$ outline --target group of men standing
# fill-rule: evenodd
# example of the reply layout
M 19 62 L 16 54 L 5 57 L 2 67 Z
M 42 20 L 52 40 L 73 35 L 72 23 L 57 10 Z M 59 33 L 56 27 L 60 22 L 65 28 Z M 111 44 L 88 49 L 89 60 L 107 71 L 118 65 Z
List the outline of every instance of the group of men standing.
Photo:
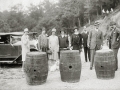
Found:
M 95 29 L 94 29 L 89 32 L 88 39 L 88 46 L 90 49 L 90 55 L 91 53 L 90 58 L 91 61 L 90 68 L 92 71 L 94 61 L 94 57 L 95 53 L 96 50 L 100 50 L 102 48 L 103 44 L 103 36 L 104 38 L 102 31 L 101 31 L 98 29 L 100 24 L 99 22 L 95 22 L 94 26 L 95 24 Z M 120 47 L 120 32 L 117 27 L 115 22 L 111 21 L 113 22 L 110 22 L 109 28 L 110 26 L 110 34 L 108 39 L 107 39 L 109 42 L 109 49 L 112 49 L 113 50 L 116 63 L 116 71 L 118 68 L 118 56 L 117 58 L 118 51 Z
M 103 41 L 104 37 L 102 31 L 99 30 L 99 28 L 100 22 L 95 22 L 94 24 L 95 28 L 88 32 L 90 33 L 88 34 L 86 35 L 86 40 L 87 46 L 85 45 L 83 45 L 87 47 L 85 48 L 84 46 L 85 58 L 87 61 L 87 54 L 86 50 L 88 51 L 88 55 L 90 62 L 91 60 L 90 66 L 90 70 L 92 70 L 94 62 L 94 58 L 96 50 L 98 50 L 102 49 L 103 45 Z M 115 22 L 112 21 L 112 23 L 111 21 L 109 26 L 110 28 L 109 32 L 110 31 L 109 39 L 108 37 L 107 39 L 109 43 L 109 49 L 112 49 L 113 50 L 116 63 L 116 71 L 118 68 L 118 56 L 117 58 L 118 51 L 120 47 L 120 32 L 117 27 Z M 84 33 L 83 36 L 84 37 L 85 37 Z M 88 39 L 87 36 L 87 35 L 88 35 Z M 90 53 L 89 51 L 90 49 Z
M 82 46 L 84 47 L 85 61 L 87 62 L 89 58 L 90 64 L 90 70 L 92 70 L 94 62 L 94 57 L 96 50 L 100 50 L 102 48 L 103 44 L 103 33 L 99 29 L 100 22 L 95 22 L 94 25 L 94 29 L 93 29 L 88 32 L 86 29 L 86 27 L 84 27 L 84 29 L 82 33 L 79 33 L 78 28 L 76 27 L 74 27 L 74 32 L 71 36 L 71 39 L 70 36 L 66 35 L 65 31 L 63 30 L 60 31 L 60 35 L 58 36 L 56 36 L 56 30 L 54 27 L 51 32 L 52 33 L 51 36 L 47 37 L 45 32 L 45 28 L 42 29 L 42 33 L 39 35 L 38 40 L 38 50 L 43 52 L 47 52 L 49 54 L 48 56 L 48 57 L 50 60 L 59 61 L 60 57 L 60 51 L 64 49 L 77 50 L 80 52 L 82 51 Z M 114 52 L 114 54 L 116 61 L 117 68 L 116 69 L 117 71 L 118 66 L 118 62 L 117 55 L 120 44 L 120 34 L 115 25 L 117 25 L 116 24 L 112 22 L 110 25 L 112 30 L 111 35 L 109 39 L 110 41 L 111 39 L 111 43 L 112 49 Z M 25 59 L 25 51 L 26 53 L 30 51 L 28 35 L 27 36 L 28 30 L 26 29 L 23 31 L 25 32 L 21 39 L 22 43 L 22 60 L 24 63 Z M 49 50 L 49 53 L 48 52 Z

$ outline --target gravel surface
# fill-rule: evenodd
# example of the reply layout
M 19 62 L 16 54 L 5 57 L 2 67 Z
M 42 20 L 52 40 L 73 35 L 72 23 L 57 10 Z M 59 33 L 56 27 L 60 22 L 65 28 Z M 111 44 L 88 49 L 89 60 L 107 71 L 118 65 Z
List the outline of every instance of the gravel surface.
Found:
M 25 75 L 24 74 L 21 70 L 21 66 L 15 66 L 17 65 L 10 67 L 12 66 L 8 66 L 4 65 L 0 70 L 0 90 L 120 90 L 120 61 L 118 61 L 119 63 L 119 67 L 117 71 L 115 73 L 115 77 L 114 79 L 106 80 L 97 79 L 95 71 L 95 69 L 91 70 L 89 69 L 90 65 L 90 63 L 89 62 L 85 62 L 84 58 L 84 54 L 83 54 L 84 52 L 81 53 L 82 69 L 81 74 L 80 81 L 76 83 L 72 83 L 62 82 L 60 76 L 60 72 L 58 70 L 54 72 L 49 72 L 48 77 L 46 83 L 45 83 L 41 85 L 31 86 L 26 83 Z M 120 60 L 120 49 L 119 51 L 119 55 L 118 56 Z

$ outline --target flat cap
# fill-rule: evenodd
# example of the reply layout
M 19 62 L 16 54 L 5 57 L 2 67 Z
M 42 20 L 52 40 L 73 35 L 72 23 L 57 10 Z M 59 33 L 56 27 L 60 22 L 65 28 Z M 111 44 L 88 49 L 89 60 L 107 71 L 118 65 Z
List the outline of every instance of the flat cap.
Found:
M 110 26 L 115 25 L 116 25 L 116 23 L 112 21 L 111 23 L 110 21 Z
M 54 28 L 53 27 L 52 32 L 56 32 L 56 29 Z

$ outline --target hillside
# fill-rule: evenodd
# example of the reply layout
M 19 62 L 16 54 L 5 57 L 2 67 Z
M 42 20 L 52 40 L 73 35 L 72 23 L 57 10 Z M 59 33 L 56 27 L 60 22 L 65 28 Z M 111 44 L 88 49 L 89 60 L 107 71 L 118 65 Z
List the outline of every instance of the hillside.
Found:
M 113 21 L 117 23 L 117 28 L 120 28 L 120 6 L 119 6 L 113 11 L 115 12 L 113 12 L 104 18 L 98 20 L 96 21 L 101 21 L 99 22 L 101 23 L 99 28 L 103 33 L 105 39 L 110 33 L 109 26 L 109 25 L 111 21 Z M 87 29 L 88 31 L 94 28 L 93 23 L 91 25 L 87 27 Z

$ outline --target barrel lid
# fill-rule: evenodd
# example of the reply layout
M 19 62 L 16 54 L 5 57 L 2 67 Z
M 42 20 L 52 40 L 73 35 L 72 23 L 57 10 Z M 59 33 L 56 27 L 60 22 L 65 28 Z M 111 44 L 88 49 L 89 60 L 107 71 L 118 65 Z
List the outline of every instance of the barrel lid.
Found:
M 64 50 L 61 52 L 79 52 L 79 50 Z
M 68 53 L 66 54 L 71 53 L 79 53 L 79 50 L 64 50 L 59 53 Z
M 100 50 L 95 51 L 98 52 L 103 52 L 101 53 L 106 52 L 111 52 L 113 50 L 109 49 L 102 49 Z
M 46 54 L 46 52 L 42 52 L 36 51 L 34 52 L 28 52 L 27 55 L 41 55 Z

